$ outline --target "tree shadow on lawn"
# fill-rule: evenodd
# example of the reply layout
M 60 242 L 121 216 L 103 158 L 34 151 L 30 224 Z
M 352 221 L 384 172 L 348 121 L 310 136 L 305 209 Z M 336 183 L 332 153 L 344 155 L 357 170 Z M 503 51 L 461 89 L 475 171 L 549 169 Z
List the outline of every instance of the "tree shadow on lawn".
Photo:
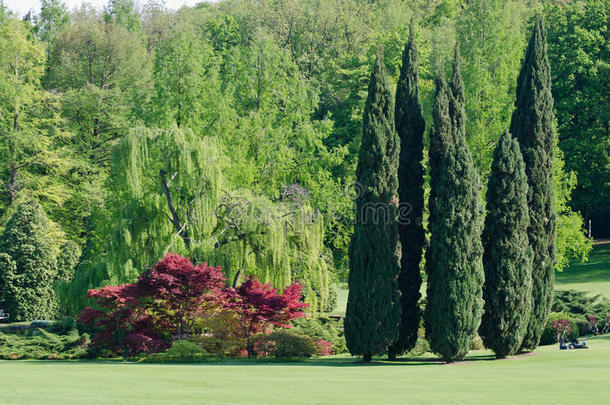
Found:
M 568 283 L 572 284 L 579 283 L 604 282 L 610 282 L 610 244 L 605 245 L 597 245 L 594 249 L 589 257 L 589 261 L 585 263 L 574 262 L 562 272 L 556 273 L 556 285 L 561 288 L 563 283 Z
M 79 360 L 9 360 L 5 362 L 24 362 L 35 365 L 56 365 L 60 363 L 67 366 L 74 365 L 113 365 L 136 366 L 191 366 L 195 367 L 210 366 L 220 367 L 225 366 L 256 366 L 315 367 L 399 367 L 455 365 L 466 364 L 475 362 L 496 360 L 493 355 L 472 355 L 463 360 L 451 363 L 446 363 L 435 357 L 418 357 L 400 358 L 394 361 L 389 361 L 383 358 L 378 358 L 369 363 L 365 363 L 355 357 L 335 358 L 319 358 L 297 361 L 270 359 L 243 359 L 213 360 L 202 362 L 166 363 L 122 361 L 118 359 L 98 360 L 83 359 Z

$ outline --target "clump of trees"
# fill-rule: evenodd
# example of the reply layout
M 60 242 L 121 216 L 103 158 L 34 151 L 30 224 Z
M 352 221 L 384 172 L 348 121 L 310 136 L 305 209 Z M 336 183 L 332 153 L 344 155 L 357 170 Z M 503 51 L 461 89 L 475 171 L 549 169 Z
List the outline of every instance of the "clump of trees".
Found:
M 302 302 L 301 285 L 297 283 L 291 284 L 281 292 L 267 284 L 262 284 L 252 277 L 247 279 L 238 288 L 227 288 L 221 267 L 212 267 L 204 263 L 194 266 L 190 259 L 174 254 L 168 254 L 165 258 L 140 276 L 137 282 L 115 286 L 110 286 L 89 290 L 88 297 L 95 300 L 97 309 L 86 307 L 77 318 L 79 322 L 94 329 L 95 335 L 91 344 L 98 350 L 103 349 L 129 357 L 139 353 L 156 353 L 168 348 L 176 341 L 187 339 L 195 339 L 199 336 L 216 334 L 216 330 L 210 327 L 210 318 L 220 317 L 224 323 L 220 332 L 226 331 L 228 324 L 234 323 L 236 335 L 222 337 L 241 340 L 249 356 L 256 354 L 254 343 L 257 334 L 268 333 L 271 326 L 282 327 L 291 327 L 290 320 L 303 316 L 308 304 Z
M 466 94 L 461 72 L 460 47 L 456 44 L 450 85 L 446 85 L 443 70 L 437 76 L 428 159 L 430 170 L 430 184 L 428 229 L 431 237 L 426 252 L 427 291 L 425 313 L 425 333 L 431 349 L 447 362 L 464 359 L 478 333 L 499 358 L 524 350 L 531 350 L 538 346 L 550 312 L 555 264 L 556 217 L 554 208 L 553 185 L 554 135 L 550 71 L 543 18 L 537 17 L 517 84 L 517 95 L 509 134 L 506 130 L 496 145 L 487 190 L 487 213 L 483 233 L 482 185 L 467 141 Z M 393 238 L 375 239 L 386 228 L 378 223 L 368 228 L 357 221 L 351 247 L 350 295 L 345 323 L 348 348 L 368 361 L 380 350 L 374 345 L 397 331 L 402 338 L 387 349 L 390 358 L 413 345 L 418 333 L 419 277 L 408 277 L 410 271 L 418 271 L 421 240 L 416 232 L 403 226 L 401 242 L 402 260 L 400 321 L 389 317 L 395 310 L 394 300 L 387 298 L 385 318 L 378 314 L 380 301 L 391 296 L 374 283 L 382 280 L 384 288 L 393 288 L 393 280 L 382 271 L 396 246 Z M 417 95 L 417 61 L 408 53 L 414 48 L 413 32 L 405 50 L 397 92 L 397 126 L 401 133 L 400 170 L 383 164 L 392 161 L 394 151 L 371 141 L 392 139 L 394 128 L 385 124 L 388 120 L 389 102 L 375 104 L 369 101 L 385 100 L 386 88 L 378 85 L 379 61 L 375 63 L 363 119 L 363 135 L 357 173 L 363 181 L 364 197 L 371 190 L 387 190 L 397 172 L 402 189 L 400 204 L 421 201 L 421 137 L 423 126 Z M 376 206 L 393 207 L 393 201 L 389 198 L 364 200 Z M 361 217 L 366 205 L 357 200 L 355 218 Z M 370 112 L 375 111 L 381 124 L 371 125 Z M 370 345 L 355 346 L 354 341 Z M 359 232 L 366 228 L 365 239 Z M 404 186 L 413 184 L 407 193 Z
M 443 323 L 442 311 L 430 299 L 426 317 L 435 349 L 448 360 L 461 358 L 481 311 L 480 218 L 481 184 L 492 185 L 494 150 L 505 127 L 518 140 L 528 183 L 528 242 L 534 250 L 533 309 L 522 350 L 535 348 L 548 312 L 553 272 L 564 268 L 571 257 L 585 260 L 592 244 L 582 231 L 583 217 L 593 218 L 593 230 L 606 219 L 607 183 L 607 30 L 608 0 L 549 3 L 490 0 L 427 2 L 334 0 L 322 1 L 218 1 L 172 11 L 151 0 L 138 9 L 132 0 L 111 0 L 102 10 L 86 5 L 71 11 L 59 0 L 42 0 L 40 14 L 23 20 L 0 3 L 0 227 L 4 233 L 22 201 L 36 198 L 48 218 L 49 255 L 42 249 L 28 270 L 8 250 L 2 260 L 3 297 L 15 297 L 31 288 L 18 279 L 25 272 L 45 281 L 39 288 L 50 304 L 37 317 L 78 314 L 87 304 L 86 291 L 106 285 L 132 284 L 170 250 L 190 258 L 196 265 L 204 260 L 220 265 L 228 286 L 235 287 L 250 275 L 281 290 L 299 279 L 309 312 L 332 311 L 335 302 L 334 281 L 353 278 L 347 329 L 355 353 L 399 355 L 413 346 L 418 336 L 422 256 L 425 247 L 430 296 L 444 297 L 443 281 L 466 276 L 450 288 L 464 294 L 463 307 L 447 301 L 447 313 L 465 314 L 454 343 L 444 344 L 443 332 L 431 330 Z M 386 203 L 387 227 L 364 223 L 355 214 Z M 463 55 L 447 87 L 445 66 L 457 41 Z M 510 265 L 486 260 L 485 271 L 503 278 Z M 536 12 L 542 12 L 551 23 L 548 37 L 541 21 L 535 22 L 529 46 L 527 36 Z M 497 325 L 484 324 L 494 341 L 504 341 Z M 35 307 L 38 298 L 24 293 L 19 300 Z M 351 189 L 355 179 L 360 182 L 354 211 Z M 355 334 L 360 322 L 372 331 L 369 336 Z M 487 189 L 489 212 L 494 212 L 493 192 Z M 375 62 L 378 73 L 372 87 L 370 67 Z M 556 108 L 559 137 L 554 132 L 553 104 Z M 424 134 L 425 122 L 430 122 L 430 139 Z M 483 236 L 486 249 L 497 243 Z M 528 47 L 520 74 L 521 54 Z M 461 257 L 470 263 L 453 266 Z M 384 58 L 374 60 L 382 47 Z

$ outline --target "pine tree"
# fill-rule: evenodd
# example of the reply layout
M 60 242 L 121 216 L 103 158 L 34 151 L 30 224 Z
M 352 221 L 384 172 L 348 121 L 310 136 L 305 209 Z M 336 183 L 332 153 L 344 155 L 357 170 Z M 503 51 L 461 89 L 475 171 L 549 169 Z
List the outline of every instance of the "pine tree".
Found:
M 484 313 L 479 333 L 483 339 L 485 346 L 493 350 L 499 359 L 518 351 L 525 335 L 531 309 L 531 269 L 532 251 L 528 241 L 527 228 L 529 224 L 529 212 L 527 204 L 527 178 L 525 174 L 525 166 L 517 141 L 506 131 L 499 141 L 495 150 L 487 192 L 487 212 L 483 234 L 485 281 L 483 292 L 484 302 Z
M 49 235 L 50 229 L 50 222 L 40 204 L 34 200 L 29 200 L 18 205 L 16 212 L 9 221 L 3 235 L 0 239 L 0 290 L 1 307 L 11 314 L 11 319 L 17 321 L 29 321 L 39 319 L 52 319 L 56 313 L 57 307 L 53 286 L 55 280 L 57 276 L 57 265 L 53 241 Z
M 528 200 L 530 223 L 528 230 L 529 242 L 533 250 L 532 281 L 532 310 L 526 334 L 521 349 L 532 350 L 538 345 L 550 311 L 554 277 L 556 219 L 553 204 L 552 173 L 553 151 L 555 144 L 554 129 L 553 102 L 551 87 L 550 67 L 547 54 L 546 31 L 542 17 L 538 17 L 536 21 L 517 83 L 517 96 L 511 121 L 510 132 L 519 142 L 523 156 L 528 183 Z
M 451 94 L 445 96 L 441 78 L 438 83 L 435 105 L 435 127 L 432 133 L 430 157 L 431 171 L 430 229 L 431 237 L 426 262 L 428 277 L 426 310 L 425 314 L 426 332 L 432 351 L 438 354 L 447 362 L 462 359 L 470 348 L 479 326 L 483 307 L 482 294 L 483 274 L 481 237 L 483 212 L 480 197 L 480 181 L 465 138 L 465 131 L 459 114 L 464 108 L 463 101 Z M 459 72 L 459 52 L 456 48 L 456 58 L 454 64 L 454 75 L 451 88 L 456 89 L 461 79 Z
M 363 132 L 356 175 L 359 194 L 356 200 L 356 215 L 354 231 L 349 248 L 350 263 L 348 304 L 344 323 L 347 347 L 353 355 L 362 355 L 364 361 L 370 361 L 373 355 L 385 353 L 389 345 L 397 340 L 401 312 L 397 279 L 400 270 L 397 257 L 398 233 L 396 217 L 397 205 L 399 142 L 394 126 L 394 113 L 392 96 L 386 74 L 382 56 L 378 55 L 371 76 L 363 118 Z
M 402 313 L 398 340 L 388 350 L 388 355 L 391 360 L 397 355 L 413 348 L 417 340 L 417 334 L 421 316 L 418 302 L 421 296 L 420 289 L 422 280 L 419 269 L 425 238 L 422 222 L 424 202 L 424 194 L 423 187 L 424 175 L 422 163 L 423 153 L 423 139 L 425 123 L 418 97 L 418 56 L 413 27 L 411 23 L 409 40 L 402 54 L 402 66 L 396 92 L 395 117 L 396 131 L 400 140 L 400 154 L 398 171 L 399 217 L 398 227 L 401 244 L 401 271 L 398 281 L 401 294 Z

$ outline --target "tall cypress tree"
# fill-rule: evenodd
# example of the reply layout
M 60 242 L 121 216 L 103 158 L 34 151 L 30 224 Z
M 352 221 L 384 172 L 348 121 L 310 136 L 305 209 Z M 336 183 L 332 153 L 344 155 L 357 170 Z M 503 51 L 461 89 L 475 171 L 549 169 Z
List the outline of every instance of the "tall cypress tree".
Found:
M 555 144 L 553 122 L 553 101 L 551 90 L 550 67 L 547 54 L 546 31 L 542 17 L 540 15 L 536 21 L 517 82 L 517 97 L 509 131 L 519 142 L 523 156 L 528 183 L 528 200 L 530 223 L 528 231 L 530 245 L 533 250 L 532 281 L 532 310 L 526 334 L 521 349 L 526 350 L 534 350 L 538 345 L 550 311 L 554 277 L 556 225 L 555 213 L 553 207 L 552 173 L 553 149 Z
M 425 123 L 418 97 L 418 58 L 413 25 L 411 23 L 409 39 L 402 54 L 402 65 L 396 91 L 395 116 L 396 131 L 400 140 L 400 152 L 398 172 L 399 216 L 399 232 L 402 252 L 401 257 L 401 272 L 398 280 L 401 293 L 402 313 L 398 339 L 388 350 L 389 359 L 393 359 L 399 354 L 413 348 L 417 340 L 417 334 L 421 315 L 418 304 L 420 297 L 421 276 L 419 266 L 421 259 L 425 237 L 422 221 L 424 204 L 423 180 L 423 139 Z
M 52 239 L 49 235 L 50 231 L 50 222 L 43 209 L 37 201 L 31 200 L 20 203 L 15 213 L 10 219 L 0 240 L 0 307 L 4 309 L 11 314 L 11 319 L 18 321 L 29 321 L 39 319 L 53 319 L 56 314 L 57 304 L 53 287 L 53 283 L 57 277 L 57 263 Z
M 531 310 L 531 269 L 532 251 L 528 240 L 529 212 L 527 204 L 527 178 L 525 174 L 525 167 L 518 142 L 506 131 L 499 141 L 494 153 L 487 193 L 487 212 L 483 234 L 485 282 L 483 290 L 484 303 L 484 314 L 479 332 L 486 346 L 494 351 L 499 359 L 518 351 L 524 338 Z
M 370 361 L 372 356 L 385 353 L 389 345 L 397 340 L 400 317 L 400 308 L 397 278 L 400 270 L 397 257 L 398 233 L 396 217 L 398 200 L 397 195 L 398 180 L 397 173 L 400 144 L 395 131 L 393 101 L 383 62 L 383 57 L 378 55 L 371 76 L 363 118 L 363 131 L 356 175 L 359 194 L 356 200 L 356 216 L 354 230 L 349 249 L 350 264 L 348 304 L 344 324 L 347 347 L 353 355 L 362 355 L 364 361 Z
M 483 212 L 480 197 L 481 185 L 465 136 L 459 114 L 464 108 L 463 101 L 455 97 L 451 91 L 447 98 L 438 88 L 435 104 L 435 127 L 432 132 L 430 157 L 431 165 L 431 177 L 430 228 L 431 237 L 426 262 L 428 277 L 426 310 L 425 314 L 426 332 L 432 351 L 438 354 L 446 361 L 460 360 L 467 354 L 479 326 L 483 307 L 482 292 L 483 278 L 481 233 Z M 459 72 L 459 54 L 456 50 L 452 88 L 456 88 L 461 78 Z M 438 152 L 446 151 L 444 156 Z
M 460 58 L 460 48 L 459 43 L 457 43 L 454 52 L 454 60 L 452 76 L 450 87 L 451 91 L 449 102 L 449 113 L 451 117 L 452 134 L 455 140 L 456 139 L 461 136 L 466 137 L 466 131 L 465 126 L 466 122 L 465 99 L 465 89 L 463 80 L 461 75 Z

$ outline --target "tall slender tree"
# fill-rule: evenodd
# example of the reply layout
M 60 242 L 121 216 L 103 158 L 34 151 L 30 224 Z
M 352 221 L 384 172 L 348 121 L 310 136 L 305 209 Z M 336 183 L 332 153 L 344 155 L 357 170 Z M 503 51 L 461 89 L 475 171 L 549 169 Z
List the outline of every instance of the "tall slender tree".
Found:
M 534 251 L 532 271 L 532 312 L 521 349 L 526 350 L 534 350 L 538 345 L 550 311 L 554 277 L 556 219 L 553 204 L 552 174 L 553 150 L 555 146 L 553 104 L 551 88 L 550 65 L 548 59 L 545 28 L 543 19 L 540 15 L 536 20 L 517 83 L 517 96 L 511 122 L 510 132 L 519 142 L 523 156 L 529 186 L 528 193 L 528 201 L 530 221 L 528 232 L 530 245 Z
M 356 176 L 357 184 L 356 215 L 354 231 L 349 248 L 350 266 L 348 304 L 344 323 L 347 347 L 353 355 L 361 355 L 366 362 L 371 361 L 372 355 L 385 353 L 389 345 L 397 340 L 401 312 L 397 279 L 400 269 L 397 256 L 398 234 L 396 217 L 397 207 L 399 140 L 395 132 L 393 100 L 385 69 L 382 55 L 378 55 L 371 75 L 363 117 L 363 131 Z
M 395 118 L 396 131 L 400 140 L 400 152 L 398 172 L 399 216 L 399 231 L 401 246 L 401 272 L 398 280 L 401 293 L 402 313 L 398 339 L 388 350 L 389 359 L 393 359 L 399 354 L 413 348 L 417 340 L 419 323 L 421 316 L 418 302 L 421 296 L 420 289 L 422 280 L 419 269 L 425 237 L 422 221 L 424 204 L 423 177 L 423 140 L 425 123 L 418 97 L 418 54 L 412 22 L 410 29 L 410 36 L 402 55 L 402 65 L 396 91 Z
M 506 131 L 499 141 L 495 150 L 487 192 L 487 212 L 483 234 L 485 281 L 483 292 L 484 302 L 484 313 L 479 333 L 483 339 L 485 346 L 493 350 L 498 358 L 502 358 L 519 350 L 525 334 L 531 310 L 531 267 L 532 251 L 528 241 L 527 228 L 529 224 L 529 213 L 527 203 L 527 178 L 525 174 L 525 167 L 517 140 Z
M 432 350 L 448 362 L 462 359 L 470 348 L 480 323 L 483 305 L 482 294 L 483 274 L 481 237 L 483 212 L 480 196 L 481 184 L 465 137 L 464 122 L 461 113 L 464 108 L 463 99 L 454 96 L 453 90 L 448 96 L 443 94 L 441 78 L 435 104 L 435 127 L 432 133 L 430 159 L 432 168 L 430 212 L 430 230 L 431 236 L 426 263 L 428 276 L 427 293 L 427 304 L 425 316 L 427 336 Z M 451 89 L 457 88 L 461 79 L 459 71 L 459 51 L 456 47 Z

